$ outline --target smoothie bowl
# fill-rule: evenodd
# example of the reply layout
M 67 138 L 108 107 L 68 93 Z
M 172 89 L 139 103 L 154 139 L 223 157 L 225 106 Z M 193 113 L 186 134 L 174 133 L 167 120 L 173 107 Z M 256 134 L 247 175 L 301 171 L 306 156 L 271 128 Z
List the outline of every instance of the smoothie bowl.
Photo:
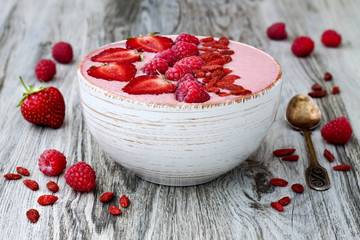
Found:
M 145 180 L 163 185 L 182 186 L 200 184 L 214 179 L 234 168 L 249 157 L 260 145 L 275 118 L 280 100 L 281 86 L 281 69 L 279 64 L 269 55 L 253 47 L 225 39 L 195 37 L 182 34 L 178 36 L 147 36 L 106 45 L 88 54 L 81 62 L 78 69 L 78 75 L 82 110 L 85 121 L 92 135 L 105 152 L 120 164 Z M 163 61 L 153 61 L 160 58 L 167 61 L 167 68 Z M 171 55 L 175 53 L 176 59 Z

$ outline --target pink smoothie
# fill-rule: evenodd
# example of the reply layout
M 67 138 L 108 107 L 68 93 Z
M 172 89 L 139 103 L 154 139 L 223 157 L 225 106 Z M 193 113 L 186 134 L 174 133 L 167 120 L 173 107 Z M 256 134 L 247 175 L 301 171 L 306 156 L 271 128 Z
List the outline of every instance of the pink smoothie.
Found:
M 251 46 L 237 42 L 230 41 L 229 48 L 235 52 L 232 56 L 232 61 L 224 65 L 224 68 L 228 68 L 232 70 L 232 74 L 240 76 L 242 78 L 236 80 L 235 83 L 242 86 L 246 89 L 250 90 L 254 93 L 260 92 L 275 82 L 281 74 L 280 66 L 271 56 Z M 96 55 L 102 51 L 109 48 L 118 48 L 116 47 L 126 48 L 125 41 L 111 43 L 93 51 L 84 58 L 80 65 L 81 74 L 91 83 L 98 87 L 107 91 L 113 93 L 126 97 L 136 99 L 143 101 L 147 101 L 165 103 L 180 103 L 175 98 L 175 93 L 155 95 L 146 94 L 142 95 L 132 95 L 122 91 L 122 89 L 128 82 L 109 81 L 92 77 L 87 74 L 87 70 L 92 66 L 99 66 L 103 63 L 94 62 L 90 60 L 92 56 Z M 145 75 L 141 70 L 141 68 L 152 59 L 155 53 L 144 52 L 144 59 L 141 63 L 140 61 L 134 63 L 137 69 L 136 76 Z M 221 97 L 214 93 L 209 93 L 211 97 L 208 102 L 216 102 L 238 98 L 243 96 L 230 95 L 225 97 Z M 175 40 L 176 36 L 166 36 Z

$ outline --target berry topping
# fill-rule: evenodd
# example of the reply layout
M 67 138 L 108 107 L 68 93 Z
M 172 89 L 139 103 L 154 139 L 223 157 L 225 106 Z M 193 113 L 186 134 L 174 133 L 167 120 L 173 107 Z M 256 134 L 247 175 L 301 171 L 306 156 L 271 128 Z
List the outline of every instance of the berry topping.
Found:
M 135 75 L 137 71 L 136 66 L 131 63 L 108 63 L 110 64 L 105 64 L 101 66 L 97 66 L 90 67 L 87 71 L 88 74 L 93 77 L 103 79 L 110 81 L 125 81 L 123 82 L 129 81 L 134 78 Z
M 191 57 L 186 57 L 180 60 L 175 64 L 178 65 L 185 65 L 189 67 L 194 70 L 194 69 L 198 70 L 201 69 L 202 65 L 203 67 L 205 63 L 204 62 L 200 57 L 196 56 L 189 56 Z
M 314 49 L 314 43 L 311 39 L 311 38 L 304 36 L 300 36 L 302 37 L 297 38 L 293 41 L 291 49 L 294 55 L 298 56 L 299 57 L 305 57 L 311 54 L 311 53 Z
M 143 94 L 154 94 L 156 95 L 166 93 L 171 93 L 175 92 L 176 88 L 174 84 L 167 80 L 162 76 L 150 76 L 142 75 L 144 76 L 139 76 L 131 80 L 122 90 L 130 94 L 136 94 L 134 95 Z
M 178 57 L 180 59 L 191 56 L 195 55 L 199 55 L 199 52 L 196 45 L 192 43 L 184 42 L 178 42 L 172 48 Z
M 41 59 L 37 64 L 35 68 L 35 73 L 38 80 L 46 82 L 47 81 L 51 80 L 56 73 L 56 67 L 55 63 L 51 60 L 47 59 Z
M 341 43 L 341 39 L 342 41 L 341 35 L 336 32 L 337 31 L 331 30 L 327 30 L 322 34 L 321 39 L 322 43 L 326 46 L 331 47 L 338 47 Z
M 136 50 L 120 48 L 109 48 L 92 57 L 91 58 L 92 61 L 97 62 L 109 63 L 112 62 L 126 62 L 131 63 L 142 60 L 141 59 L 141 54 Z
M 170 67 L 174 65 L 176 63 L 177 59 L 177 57 L 174 51 L 175 50 L 170 49 L 166 49 L 168 50 L 165 50 L 156 54 L 154 57 L 155 58 L 160 58 L 165 59 Z
M 165 74 L 166 79 L 171 80 L 178 80 L 182 78 L 186 74 L 191 73 L 189 74 L 193 74 L 193 72 L 191 68 L 185 65 L 177 64 L 175 64 L 175 66 L 171 68 L 168 69 Z
M 136 49 L 140 51 L 151 52 L 160 52 L 167 49 L 171 48 L 173 44 L 173 41 L 169 38 L 161 36 L 153 36 L 159 33 L 156 32 L 155 33 L 151 33 L 147 35 L 143 36 L 141 35 L 138 37 L 131 38 L 126 41 L 126 47 L 132 49 Z
M 285 29 L 285 24 L 281 22 L 277 23 L 275 23 L 269 27 L 267 29 L 267 36 L 271 39 L 275 40 L 279 40 L 286 39 L 287 37 L 287 33 Z
M 181 42 L 185 42 L 192 43 L 196 45 L 198 45 L 200 42 L 198 38 L 192 35 L 185 33 L 180 34 L 177 38 L 176 37 L 175 43 Z
M 148 75 L 154 75 L 163 74 L 167 71 L 169 67 L 167 62 L 165 59 L 159 58 L 155 58 L 143 66 L 142 71 L 143 72 Z
M 67 184 L 71 187 L 77 191 L 82 192 L 89 192 L 94 188 L 96 184 L 95 180 L 96 176 L 95 172 L 90 165 L 84 162 L 79 162 L 69 167 L 65 173 L 65 179 Z
M 122 196 L 119 201 L 120 205 L 125 208 L 128 207 L 129 203 L 130 203 L 129 199 L 126 195 L 122 195 Z
M 205 91 L 201 84 L 196 81 L 190 79 L 186 79 L 179 84 L 175 93 L 176 99 L 176 100 L 180 102 L 193 103 L 200 103 L 208 101 L 210 99 L 210 95 Z
M 330 121 L 322 127 L 321 132 L 322 137 L 328 142 L 330 143 L 337 144 L 344 144 L 348 142 L 351 137 L 352 133 L 352 129 L 349 122 L 347 118 L 343 117 L 341 117 Z
M 59 42 L 53 46 L 52 51 L 52 55 L 55 60 L 61 63 L 68 63 L 72 61 L 73 57 L 73 52 L 72 47 L 69 43 L 63 42 Z
M 52 176 L 56 176 L 62 173 L 62 172 L 66 167 L 66 157 L 60 152 L 56 150 L 52 149 L 48 150 L 45 150 L 40 156 L 38 164 L 39 164 L 40 170 L 40 171 L 46 175 Z
M 20 78 L 21 82 L 26 90 L 18 106 L 21 106 L 21 112 L 23 116 L 27 121 L 36 125 L 48 126 L 52 128 L 58 128 L 62 125 L 65 115 L 65 104 L 64 99 L 60 91 L 56 88 L 52 87 L 44 88 L 45 87 L 36 88 L 32 86 L 28 88 L 24 83 L 21 77 Z

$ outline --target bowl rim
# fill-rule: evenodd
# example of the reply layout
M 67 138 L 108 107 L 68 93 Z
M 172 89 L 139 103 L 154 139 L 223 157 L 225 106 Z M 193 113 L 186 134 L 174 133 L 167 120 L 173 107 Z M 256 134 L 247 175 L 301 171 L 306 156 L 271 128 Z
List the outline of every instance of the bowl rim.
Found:
M 82 80 L 86 85 L 90 87 L 95 91 L 101 92 L 104 95 L 112 98 L 137 104 L 152 106 L 156 106 L 190 108 L 206 108 L 216 106 L 220 106 L 244 102 L 253 99 L 257 98 L 265 94 L 277 84 L 281 80 L 282 74 L 282 70 L 281 66 L 277 60 L 269 54 L 264 51 L 250 45 L 241 42 L 237 42 L 232 40 L 229 41 L 235 43 L 240 43 L 249 47 L 257 50 L 263 53 L 274 60 L 278 66 L 279 70 L 278 75 L 274 81 L 265 88 L 247 95 L 240 96 L 235 98 L 226 100 L 213 102 L 195 103 L 186 103 L 182 102 L 176 103 L 169 103 L 149 101 L 140 100 L 133 98 L 127 97 L 116 93 L 110 92 L 106 90 L 95 85 L 85 78 L 81 70 L 82 63 L 88 56 L 92 54 L 100 48 L 112 44 L 122 42 L 127 40 L 123 40 L 114 42 L 103 45 L 87 54 L 85 57 L 83 57 L 78 66 L 77 71 L 80 80 Z M 161 36 L 171 37 L 178 36 L 176 35 L 163 35 Z M 197 36 L 200 37 L 205 37 L 203 36 Z

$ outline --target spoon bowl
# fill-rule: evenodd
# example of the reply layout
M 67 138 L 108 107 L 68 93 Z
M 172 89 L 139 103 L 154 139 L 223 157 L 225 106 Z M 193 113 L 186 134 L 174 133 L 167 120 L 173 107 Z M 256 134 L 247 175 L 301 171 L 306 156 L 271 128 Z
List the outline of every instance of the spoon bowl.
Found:
M 317 190 L 326 190 L 330 187 L 330 183 L 328 175 L 326 169 L 321 166 L 320 165 L 316 157 L 316 155 L 310 135 L 312 130 L 319 126 L 321 119 L 321 112 L 314 100 L 308 96 L 299 94 L 293 97 L 288 104 L 285 117 L 288 124 L 293 128 L 301 132 L 304 136 L 307 147 L 309 157 L 310 161 L 310 166 L 306 169 L 305 173 L 307 180 L 308 184 L 312 189 Z

